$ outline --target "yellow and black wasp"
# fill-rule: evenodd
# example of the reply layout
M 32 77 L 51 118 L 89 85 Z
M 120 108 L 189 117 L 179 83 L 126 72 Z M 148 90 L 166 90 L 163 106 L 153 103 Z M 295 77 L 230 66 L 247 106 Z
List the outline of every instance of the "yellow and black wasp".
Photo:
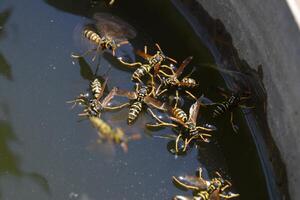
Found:
M 137 83 L 135 89 L 135 91 L 130 91 L 118 90 L 117 92 L 117 96 L 122 96 L 127 97 L 130 101 L 131 99 L 131 103 L 128 102 L 123 104 L 118 107 L 122 108 L 121 107 L 129 106 L 129 110 L 127 122 L 130 125 L 136 120 L 139 114 L 142 110 L 145 104 L 153 107 L 160 110 L 165 111 L 165 104 L 152 97 L 151 96 L 151 89 L 150 87 L 145 85 L 141 85 Z
M 229 192 L 224 191 L 230 187 L 231 187 L 231 183 L 228 181 L 223 179 L 220 173 L 216 172 L 217 177 L 213 178 L 210 180 L 205 180 L 202 176 L 202 168 L 199 168 L 199 172 L 198 176 L 187 176 L 189 175 L 181 176 L 177 177 L 173 176 L 173 181 L 180 186 L 186 189 L 191 190 L 194 192 L 194 196 L 190 197 L 178 195 L 173 198 L 173 200 L 220 200 L 221 198 L 225 199 L 229 199 L 240 196 L 237 194 Z
M 238 130 L 238 126 L 234 124 L 233 119 L 233 115 L 234 109 L 238 107 L 243 108 L 252 108 L 245 105 L 244 105 L 247 100 L 251 98 L 250 92 L 241 92 L 241 91 L 230 93 L 222 88 L 218 88 L 218 91 L 219 89 L 221 93 L 226 99 L 225 101 L 218 103 L 212 103 L 214 102 L 209 103 L 205 103 L 205 105 L 209 105 L 216 106 L 214 110 L 213 109 L 212 118 L 214 118 L 215 119 L 225 114 L 226 113 L 230 113 L 230 122 L 234 132 L 237 132 Z
M 67 103 L 74 103 L 73 108 L 77 104 L 81 104 L 85 107 L 82 113 L 78 114 L 80 116 L 93 116 L 100 117 L 103 110 L 112 110 L 120 108 L 121 107 L 115 107 L 109 106 L 109 102 L 113 99 L 116 94 L 117 90 L 117 88 L 113 88 L 102 100 L 102 98 L 104 95 L 104 91 L 106 87 L 108 78 L 107 77 L 102 85 L 98 78 L 95 78 L 92 82 L 91 80 L 90 86 L 91 94 L 89 93 L 84 94 L 80 94 L 75 100 L 67 101 Z
M 153 55 L 149 55 L 147 52 L 147 46 L 144 47 L 144 52 L 140 51 L 137 51 L 137 54 L 144 58 L 148 62 L 146 63 L 137 62 L 133 63 L 128 63 L 124 61 L 122 57 L 119 58 L 120 62 L 125 65 L 133 67 L 140 66 L 134 72 L 132 76 L 132 80 L 135 81 L 142 83 L 142 79 L 145 75 L 149 75 L 152 81 L 153 82 L 154 82 L 154 78 L 151 72 L 153 69 L 154 71 L 154 76 L 156 76 L 163 61 L 168 60 L 172 62 L 177 63 L 177 61 L 165 55 L 158 44 L 155 44 L 158 49 L 158 51 Z
M 193 57 L 191 56 L 187 58 L 186 58 L 175 72 L 172 67 L 165 65 L 161 65 L 161 69 L 160 69 L 158 74 L 157 75 L 160 80 L 161 83 L 155 92 L 157 96 L 159 96 L 167 91 L 171 87 L 182 88 L 186 88 L 191 89 L 197 86 L 198 85 L 195 80 L 187 76 L 179 80 L 179 78 L 183 72 L 183 71 L 185 68 L 191 61 Z M 169 74 L 162 70 L 165 68 L 171 72 L 171 74 Z
M 178 95 L 178 91 L 176 91 L 176 103 L 174 107 L 168 109 L 171 116 L 169 118 L 176 123 L 165 122 L 155 115 L 151 109 L 147 109 L 150 113 L 156 120 L 156 124 L 146 124 L 147 127 L 164 127 L 183 128 L 183 134 L 181 129 L 180 132 L 176 139 L 176 146 L 175 146 L 177 154 L 179 151 L 179 143 L 182 138 L 184 142 L 183 149 L 180 151 L 185 152 L 188 146 L 193 140 L 200 139 L 205 142 L 209 142 L 209 138 L 212 136 L 207 132 L 211 132 L 215 130 L 215 128 L 211 126 L 212 127 L 205 127 L 197 125 L 197 119 L 199 112 L 200 107 L 202 104 L 200 100 L 187 91 L 186 92 L 197 101 L 191 106 L 189 111 L 189 115 L 182 109 L 177 107 L 179 97 Z
M 90 116 L 89 119 L 92 124 L 97 130 L 98 135 L 100 139 L 99 143 L 100 142 L 107 142 L 111 144 L 117 144 L 121 146 L 124 152 L 127 152 L 128 150 L 128 142 L 133 140 L 137 140 L 141 138 L 141 135 L 139 134 L 134 134 L 130 136 L 127 136 L 124 131 L 120 128 L 118 127 L 114 129 L 107 123 L 101 119 L 97 117 L 93 116 Z
M 106 13 L 97 13 L 93 15 L 94 23 L 85 25 L 81 31 L 82 37 L 89 41 L 97 47 L 88 50 L 81 55 L 72 54 L 72 58 L 79 58 L 91 53 L 96 51 L 96 53 L 92 60 L 96 60 L 95 59 L 98 53 L 102 51 L 107 50 L 111 51 L 114 57 L 117 49 L 123 45 L 130 44 L 128 39 L 132 39 L 136 36 L 136 32 L 134 28 L 126 22 L 119 18 L 110 14 Z

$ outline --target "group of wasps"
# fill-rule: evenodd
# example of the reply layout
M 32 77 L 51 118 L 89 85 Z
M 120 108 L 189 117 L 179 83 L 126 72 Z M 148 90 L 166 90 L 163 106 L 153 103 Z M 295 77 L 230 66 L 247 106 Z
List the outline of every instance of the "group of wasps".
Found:
M 136 140 L 140 138 L 140 134 L 134 134 L 130 136 L 126 135 L 121 128 L 114 128 L 101 118 L 101 113 L 112 110 L 121 109 L 125 107 L 129 107 L 129 111 L 127 121 L 128 125 L 132 125 L 138 117 L 142 110 L 146 109 L 156 122 L 146 124 L 148 128 L 165 127 L 170 127 L 178 131 L 174 135 L 176 153 L 186 152 L 190 145 L 199 141 L 208 142 L 212 132 L 216 129 L 213 125 L 198 125 L 197 120 L 200 107 L 208 105 L 202 103 L 201 99 L 193 95 L 190 91 L 198 86 L 197 81 L 188 76 L 182 78 L 183 71 L 193 58 L 188 56 L 177 68 L 177 61 L 165 55 L 158 43 L 155 45 L 157 49 L 156 53 L 149 54 L 146 45 L 143 51 L 136 51 L 136 54 L 141 57 L 141 62 L 134 61 L 130 62 L 123 57 L 118 55 L 118 50 L 127 45 L 131 45 L 128 41 L 136 36 L 135 29 L 122 20 L 116 17 L 106 13 L 95 13 L 93 23 L 83 27 L 82 32 L 82 37 L 87 41 L 91 43 L 95 47 L 80 55 L 72 54 L 72 58 L 79 58 L 91 53 L 95 54 L 93 60 L 104 51 L 109 52 L 123 65 L 135 69 L 130 80 L 135 83 L 135 89 L 132 91 L 123 90 L 117 87 L 112 88 L 106 95 L 105 90 L 107 85 L 108 77 L 105 77 L 103 82 L 96 77 L 90 84 L 89 94 L 81 94 L 74 100 L 67 102 L 71 103 L 83 105 L 83 112 L 78 115 L 87 117 L 96 129 L 101 140 L 111 143 L 119 144 L 125 152 L 128 150 L 127 143 L 132 140 Z M 213 200 L 234 198 L 240 195 L 226 191 L 232 184 L 228 181 L 223 179 L 220 174 L 216 172 L 216 177 L 210 180 L 205 180 L 202 176 L 202 169 L 200 168 L 198 176 L 185 176 L 173 177 L 174 182 L 183 187 L 193 191 L 193 197 L 183 196 L 178 195 L 172 199 L 181 200 Z M 219 103 L 213 103 L 216 107 L 213 113 L 213 117 L 217 117 L 227 112 L 232 112 L 233 108 L 238 106 L 244 100 L 240 95 L 234 94 L 227 98 L 226 101 Z M 193 101 L 188 113 L 181 107 L 181 96 L 185 96 Z M 120 105 L 112 106 L 111 100 L 117 96 L 127 97 L 129 101 Z M 159 117 L 153 109 L 167 114 L 166 120 Z M 173 96 L 173 100 L 169 100 L 168 96 Z

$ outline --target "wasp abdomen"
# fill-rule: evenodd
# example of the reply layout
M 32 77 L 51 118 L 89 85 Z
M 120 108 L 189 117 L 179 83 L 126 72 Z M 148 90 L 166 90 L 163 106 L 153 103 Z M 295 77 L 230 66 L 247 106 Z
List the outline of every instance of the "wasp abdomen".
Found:
M 182 122 L 186 122 L 188 118 L 187 115 L 182 109 L 178 108 L 173 108 L 172 111 L 174 117 L 182 121 Z
M 130 107 L 128 117 L 128 124 L 132 124 L 133 122 L 137 117 L 140 112 L 141 112 L 142 108 L 142 103 L 138 101 L 134 102 Z
M 150 72 L 151 67 L 149 66 L 151 65 L 142 65 L 142 66 L 135 70 L 132 76 L 132 80 L 140 80 L 141 78 L 142 77 Z
M 224 102 L 222 103 L 216 106 L 218 107 L 213 111 L 213 117 L 217 117 L 223 114 L 227 111 L 228 111 L 230 107 L 230 103 L 228 102 Z
M 95 79 L 91 82 L 91 88 L 93 93 L 96 99 L 97 98 L 98 98 L 102 91 L 102 86 L 99 80 L 97 78 Z
M 84 32 L 84 37 L 85 37 L 89 40 L 97 44 L 99 44 L 101 40 L 101 37 L 95 32 L 91 30 L 87 29 L 85 29 Z

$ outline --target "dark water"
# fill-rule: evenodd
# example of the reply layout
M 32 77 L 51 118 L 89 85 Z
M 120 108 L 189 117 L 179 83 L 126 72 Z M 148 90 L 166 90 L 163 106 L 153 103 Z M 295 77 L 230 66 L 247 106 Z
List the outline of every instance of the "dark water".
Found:
M 149 2 L 116 0 L 116 6 L 110 7 L 103 1 L 88 1 L 54 0 L 42 1 L 36 0 L 24 1 L 1 0 L 0 16 L 0 106 L 0 199 L 16 200 L 21 199 L 53 199 L 57 200 L 70 199 L 88 200 L 105 199 L 170 199 L 177 194 L 192 194 L 181 190 L 172 185 L 172 175 L 193 174 L 199 166 L 205 168 L 205 175 L 219 171 L 234 184 L 233 191 L 241 193 L 241 199 L 268 199 L 264 180 L 254 145 L 247 133 L 247 127 L 239 112 L 236 117 L 240 128 L 240 134 L 235 136 L 229 124 L 228 116 L 219 122 L 220 130 L 212 143 L 195 148 L 185 156 L 174 156 L 167 150 L 168 140 L 150 137 L 151 132 L 143 129 L 143 124 L 151 119 L 143 114 L 132 128 L 126 127 L 125 120 L 128 109 L 117 112 L 105 114 L 104 118 L 117 126 L 121 126 L 129 133 L 140 132 L 143 136 L 142 140 L 129 143 L 129 151 L 126 155 L 120 148 L 113 148 L 106 146 L 96 146 L 97 134 L 88 121 L 77 122 L 79 109 L 70 110 L 70 105 L 64 103 L 87 89 L 89 82 L 84 75 L 78 62 L 70 58 L 70 53 L 82 51 L 73 38 L 75 26 L 86 22 L 95 12 L 110 12 L 124 19 L 137 29 L 138 37 L 132 41 L 135 48 L 142 49 L 145 44 L 152 46 L 156 41 L 160 44 L 166 54 L 180 61 L 193 54 L 194 58 L 192 65 L 198 66 L 193 76 L 199 79 L 200 87 L 196 95 L 203 93 L 215 100 L 222 100 L 221 96 L 211 89 L 224 84 L 223 80 L 215 70 L 198 67 L 204 63 L 214 64 L 214 58 L 208 49 L 196 35 L 188 24 L 169 2 L 157 0 Z M 108 87 L 118 86 L 130 90 L 133 85 L 130 81 L 130 71 L 124 69 L 109 54 L 101 59 L 100 74 L 104 74 L 110 67 Z M 86 65 L 94 72 L 95 65 L 88 56 Z M 165 129 L 158 133 L 170 133 L 171 130 Z

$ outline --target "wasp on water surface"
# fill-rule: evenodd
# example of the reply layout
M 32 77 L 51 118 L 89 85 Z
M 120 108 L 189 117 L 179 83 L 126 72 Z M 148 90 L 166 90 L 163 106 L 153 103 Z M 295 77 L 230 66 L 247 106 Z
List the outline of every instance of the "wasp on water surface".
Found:
M 141 138 L 141 135 L 139 134 L 134 134 L 130 136 L 127 136 L 122 129 L 118 127 L 114 129 L 108 124 L 106 122 L 99 118 L 98 117 L 90 116 L 89 119 L 92 124 L 97 130 L 98 136 L 99 134 L 100 141 L 104 141 L 120 145 L 124 151 L 125 152 L 129 151 L 128 150 L 128 145 L 127 143 L 132 140 L 137 140 Z
M 199 172 L 198 176 L 187 176 L 189 175 L 181 176 L 177 177 L 173 176 L 173 179 L 175 183 L 186 189 L 194 191 L 195 194 L 194 197 L 189 197 L 178 195 L 173 198 L 173 200 L 218 200 L 222 198 L 224 199 L 228 199 L 240 196 L 237 194 L 229 192 L 224 191 L 230 187 L 231 187 L 231 183 L 228 181 L 223 179 L 221 175 L 217 172 L 216 173 L 217 177 L 213 178 L 210 180 L 205 180 L 202 176 L 202 168 L 199 168 Z
M 132 39 L 136 36 L 136 32 L 134 28 L 126 22 L 119 18 L 115 16 L 111 15 L 107 13 L 96 13 L 93 18 L 96 24 L 90 24 L 83 27 L 82 33 L 82 37 L 88 40 L 96 46 L 96 48 L 89 49 L 84 53 L 82 55 L 78 55 L 72 54 L 72 58 L 79 58 L 96 51 L 96 53 L 92 60 L 94 61 L 99 51 L 110 50 L 115 57 L 116 50 L 123 45 L 129 44 L 128 39 Z
M 144 106 L 144 104 L 151 106 L 157 109 L 165 111 L 165 104 L 159 101 L 152 97 L 151 96 L 150 87 L 145 85 L 139 86 L 141 85 L 137 83 L 135 89 L 135 91 L 131 91 L 119 90 L 119 88 L 117 92 L 117 96 L 122 96 L 126 97 L 133 102 L 129 103 L 129 102 L 123 104 L 119 106 L 116 106 L 121 108 L 127 106 L 129 106 L 129 110 L 127 122 L 130 125 L 136 120 L 139 114 L 142 110 Z
M 202 104 L 199 99 L 198 99 L 189 92 L 187 90 L 186 93 L 187 93 L 195 99 L 196 101 L 190 108 L 189 113 L 189 117 L 185 111 L 180 108 L 177 107 L 179 95 L 178 97 L 178 91 L 176 91 L 176 101 L 175 106 L 169 109 L 169 111 L 171 115 L 169 118 L 176 123 L 171 123 L 162 121 L 159 117 L 155 115 L 151 109 L 148 109 L 148 110 L 152 116 L 157 120 L 156 124 L 146 124 L 147 127 L 164 127 L 162 126 L 177 128 L 180 124 L 180 127 L 185 129 L 184 134 L 180 129 L 180 132 L 176 139 L 176 144 L 175 148 L 177 153 L 179 152 L 179 142 L 182 138 L 184 141 L 184 146 L 181 152 L 185 152 L 190 142 L 197 139 L 200 139 L 205 142 L 209 142 L 209 137 L 211 137 L 211 135 L 206 132 L 211 132 L 215 130 L 214 128 L 210 127 L 197 126 L 197 118 L 199 113 L 200 105 Z
M 213 118 L 217 118 L 223 115 L 228 112 L 230 113 L 230 122 L 234 132 L 237 132 L 238 130 L 238 126 L 234 124 L 233 119 L 233 115 L 234 109 L 238 107 L 243 108 L 252 108 L 244 105 L 245 101 L 251 98 L 250 93 L 251 92 L 234 92 L 230 94 L 230 93 L 226 91 L 222 88 L 217 88 L 221 91 L 222 97 L 223 95 L 226 99 L 225 101 L 218 103 L 207 103 L 204 105 L 212 105 L 217 107 L 213 110 L 212 117 Z
M 116 94 L 117 88 L 113 88 L 106 97 L 101 100 L 101 99 L 104 95 L 104 91 L 106 87 L 108 78 L 107 80 L 107 77 L 102 85 L 98 78 L 95 78 L 90 84 L 90 89 L 92 93 L 92 94 L 88 93 L 84 94 L 80 94 L 75 100 L 67 101 L 67 103 L 74 103 L 73 108 L 77 104 L 81 104 L 85 107 L 82 113 L 78 114 L 80 116 L 95 116 L 100 117 L 103 110 L 112 110 L 120 108 L 121 107 L 115 107 L 109 106 L 109 102 L 113 99 Z
M 193 57 L 191 56 L 184 60 L 177 70 L 175 71 L 170 67 L 166 65 L 161 65 L 161 69 L 160 68 L 159 72 L 161 75 L 157 74 L 158 78 L 159 78 L 161 83 L 157 89 L 156 94 L 158 96 L 159 96 L 167 91 L 169 87 L 174 87 L 193 88 L 197 86 L 198 85 L 194 79 L 190 78 L 187 76 L 179 80 L 179 78 L 183 72 L 183 71 L 185 68 L 191 61 Z M 168 74 L 162 70 L 163 68 L 167 68 L 166 69 L 171 71 L 171 74 Z M 161 77 L 162 74 L 163 77 Z
M 130 63 L 125 62 L 122 57 L 118 58 L 122 64 L 133 67 L 138 66 L 140 66 L 134 72 L 132 76 L 132 80 L 142 83 L 142 76 L 143 78 L 146 74 L 150 76 L 152 81 L 153 82 L 154 82 L 154 78 L 152 74 L 151 75 L 151 70 L 154 69 L 154 76 L 156 75 L 163 61 L 168 60 L 170 60 L 172 62 L 177 63 L 177 61 L 165 55 L 158 44 L 155 44 L 158 49 L 158 51 L 153 55 L 149 55 L 147 52 L 147 46 L 144 47 L 144 52 L 140 51 L 136 51 L 138 52 L 136 53 L 148 61 L 144 64 L 140 62 Z

